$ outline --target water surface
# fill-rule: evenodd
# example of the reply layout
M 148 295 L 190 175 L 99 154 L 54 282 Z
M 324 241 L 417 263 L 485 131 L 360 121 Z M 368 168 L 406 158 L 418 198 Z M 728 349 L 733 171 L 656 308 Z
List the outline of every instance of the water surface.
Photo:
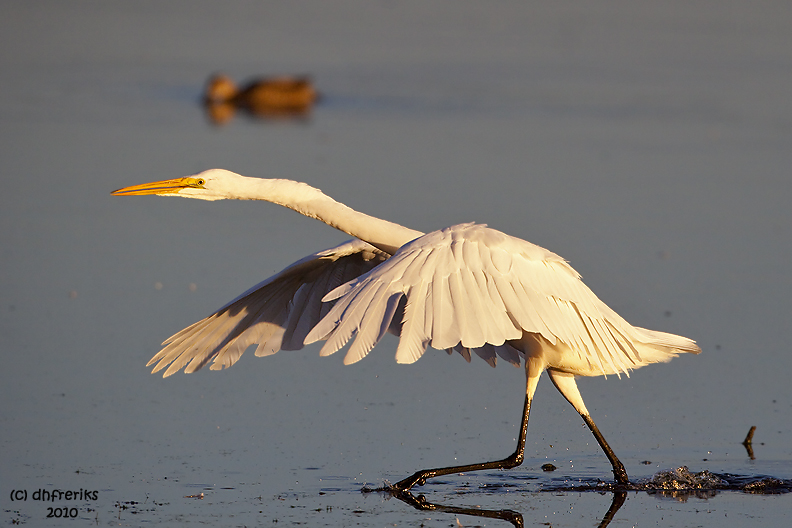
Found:
M 418 511 L 396 499 L 359 493 L 360 487 L 396 481 L 422 467 L 482 461 L 512 452 L 519 423 L 524 381 L 522 370 L 430 352 L 413 366 L 394 365 L 395 339 L 387 338 L 361 363 L 344 368 L 339 357 L 319 358 L 317 347 L 261 359 L 246 355 L 233 369 L 161 378 L 143 368 L 162 340 L 296 259 L 344 240 L 343 234 L 271 204 L 109 197 L 119 187 L 221 166 L 251 176 L 304 180 L 354 208 L 425 231 L 467 221 L 482 222 L 550 249 L 570 260 L 596 294 L 633 324 L 694 337 L 704 353 L 616 377 L 579 380 L 587 406 L 635 482 L 679 466 L 753 478 L 792 479 L 792 409 L 789 344 L 792 167 L 792 10 L 784 2 L 672 3 L 647 8 L 621 2 L 538 5 L 454 3 L 303 3 L 274 4 L 31 2 L 0 7 L 0 150 L 3 162 L 0 302 L 2 421 L 3 522 L 50 526 L 67 522 L 46 517 L 48 507 L 78 508 L 78 524 L 210 524 L 222 526 L 300 522 L 312 525 L 452 525 L 456 513 Z M 432 503 L 520 512 L 528 525 L 589 526 L 602 522 L 614 493 L 566 489 L 611 478 L 609 466 L 575 412 L 545 379 L 536 394 L 523 467 L 510 471 L 447 477 L 419 489 Z M 311 73 L 324 98 L 307 120 L 261 121 L 238 115 L 223 128 L 210 125 L 197 102 L 205 79 L 218 70 L 239 79 L 258 74 Z M 778 524 L 790 507 L 790 495 L 757 495 L 735 490 L 673 498 L 631 490 L 613 525 L 741 526 Z M 97 500 L 12 501 L 13 491 L 97 490 Z M 740 443 L 751 425 L 757 426 L 752 460 Z M 502 520 L 458 516 L 462 524 L 504 525 Z

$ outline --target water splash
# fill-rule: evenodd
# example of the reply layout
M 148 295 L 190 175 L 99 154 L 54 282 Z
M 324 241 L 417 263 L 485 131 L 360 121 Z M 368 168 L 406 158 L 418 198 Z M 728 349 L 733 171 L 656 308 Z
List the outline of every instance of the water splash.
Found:
M 658 472 L 652 478 L 636 483 L 635 488 L 644 490 L 648 493 L 663 498 L 669 498 L 684 502 L 691 497 L 702 499 L 712 498 L 721 490 L 729 490 L 729 483 L 718 475 L 706 470 L 696 473 L 691 472 L 685 465 L 675 469 Z
M 736 491 L 755 494 L 783 494 L 792 492 L 792 479 L 784 479 L 763 475 L 738 475 L 727 473 L 714 473 L 707 470 L 692 473 L 685 465 L 675 469 L 660 471 L 650 478 L 634 481 L 625 486 L 621 486 L 598 479 L 582 479 L 572 484 L 567 480 L 562 483 L 546 483 L 541 485 L 541 491 L 644 491 L 659 498 L 670 498 L 685 502 L 690 497 L 703 499 L 710 498 L 724 491 Z
M 707 470 L 696 473 L 692 473 L 686 466 L 682 466 L 675 469 L 659 472 L 646 482 L 647 489 L 664 490 L 674 490 L 721 489 L 728 488 L 728 482 L 719 476 Z
M 776 494 L 792 492 L 792 480 L 786 480 L 763 475 L 753 476 L 736 475 L 727 473 L 717 474 L 706 470 L 696 473 L 691 472 L 685 465 L 672 470 L 658 472 L 652 478 L 638 484 L 648 491 L 681 491 L 690 492 L 705 491 L 715 493 L 722 490 L 739 491 L 760 494 Z

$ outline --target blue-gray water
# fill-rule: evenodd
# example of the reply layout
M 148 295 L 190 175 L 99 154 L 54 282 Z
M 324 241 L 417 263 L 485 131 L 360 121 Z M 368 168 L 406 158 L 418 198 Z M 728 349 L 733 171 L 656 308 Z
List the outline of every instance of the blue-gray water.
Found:
M 157 3 L 9 2 L 0 7 L 0 146 L 3 173 L 0 197 L 0 351 L 2 522 L 41 526 L 173 524 L 248 525 L 454 525 L 455 513 L 417 511 L 398 501 L 357 493 L 362 486 L 398 480 L 418 468 L 488 460 L 513 451 L 523 396 L 523 371 L 432 351 L 411 367 L 394 364 L 396 339 L 387 338 L 363 362 L 343 368 L 340 357 L 318 358 L 318 346 L 261 359 L 248 353 L 230 370 L 160 378 L 144 367 L 162 340 L 296 259 L 346 239 L 330 228 L 271 204 L 111 197 L 112 189 L 222 166 L 246 175 L 304 180 L 354 208 L 425 231 L 467 221 L 481 222 L 548 248 L 569 259 L 596 293 L 631 323 L 696 338 L 704 353 L 636 371 L 630 378 L 580 379 L 586 404 L 635 481 L 678 467 L 755 477 L 792 478 L 792 400 L 789 334 L 792 309 L 792 7 L 786 2 L 672 2 L 651 6 L 629 2 L 530 3 L 424 2 Z M 444 505 L 518 510 L 528 525 L 589 526 L 598 524 L 611 504 L 612 493 L 544 490 L 610 478 L 610 467 L 582 421 L 546 379 L 541 382 L 531 414 L 525 464 L 512 471 L 445 477 L 418 490 Z M 307 121 L 255 121 L 239 115 L 224 127 L 211 126 L 197 103 L 205 78 L 218 70 L 238 79 L 260 74 L 309 73 L 324 97 Z M 632 491 L 611 525 L 737 526 L 778 525 L 789 511 L 791 496 L 730 492 L 674 499 Z M 33 501 L 35 490 L 97 490 L 97 499 Z M 48 508 L 77 508 L 77 522 L 46 518 Z M 757 425 L 752 461 L 740 443 L 751 425 Z M 504 521 L 459 516 L 459 523 L 498 526 Z M 549 461 L 559 468 L 551 474 L 539 468 Z

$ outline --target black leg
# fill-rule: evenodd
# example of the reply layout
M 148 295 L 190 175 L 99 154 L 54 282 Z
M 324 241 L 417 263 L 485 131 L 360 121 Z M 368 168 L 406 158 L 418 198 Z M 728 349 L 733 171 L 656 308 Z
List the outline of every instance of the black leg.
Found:
M 575 376 L 572 374 L 549 369 L 548 374 L 554 384 L 561 394 L 567 399 L 581 416 L 593 434 L 612 465 L 613 471 L 617 485 L 627 486 L 628 482 L 628 477 L 625 469 L 593 421 L 586 408 L 575 381 Z
M 398 491 L 406 491 L 416 485 L 423 485 L 427 479 L 448 474 L 491 469 L 509 469 L 518 466 L 523 463 L 526 434 L 531 402 L 531 398 L 526 395 L 520 432 L 517 447 L 514 453 L 505 459 L 491 462 L 449 467 L 421 470 L 389 487 L 387 489 Z
M 628 477 L 624 466 L 617 457 L 605 439 L 592 419 L 589 414 L 580 414 L 593 434 L 612 465 L 614 476 L 617 484 L 622 485 L 628 485 Z

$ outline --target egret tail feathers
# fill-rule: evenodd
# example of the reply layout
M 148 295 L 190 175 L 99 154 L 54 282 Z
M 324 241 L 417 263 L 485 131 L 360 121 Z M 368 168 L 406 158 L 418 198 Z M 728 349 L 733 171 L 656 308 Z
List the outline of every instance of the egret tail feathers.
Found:
M 645 363 L 667 362 L 681 353 L 686 353 L 699 354 L 701 350 L 694 340 L 681 336 L 664 332 L 645 329 L 646 328 L 635 327 L 641 338 L 639 343 L 636 343 L 642 361 Z

